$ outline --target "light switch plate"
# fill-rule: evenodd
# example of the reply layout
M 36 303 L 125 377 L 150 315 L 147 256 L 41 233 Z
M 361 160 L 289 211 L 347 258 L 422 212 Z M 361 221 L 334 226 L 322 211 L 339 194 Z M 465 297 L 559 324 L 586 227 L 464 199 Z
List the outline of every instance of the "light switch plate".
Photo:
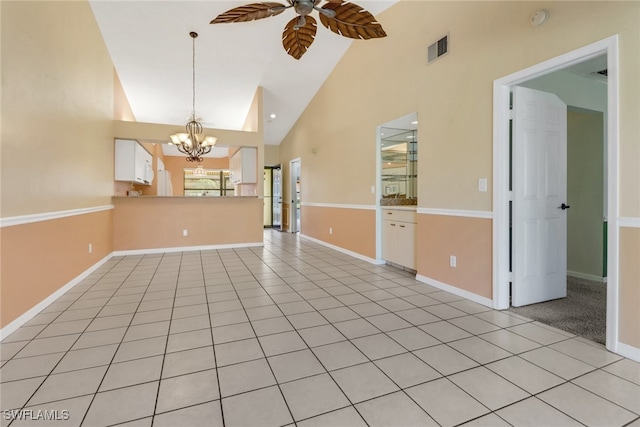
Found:
M 487 178 L 480 178 L 478 181 L 478 191 L 482 192 L 486 192 L 488 191 L 488 187 Z

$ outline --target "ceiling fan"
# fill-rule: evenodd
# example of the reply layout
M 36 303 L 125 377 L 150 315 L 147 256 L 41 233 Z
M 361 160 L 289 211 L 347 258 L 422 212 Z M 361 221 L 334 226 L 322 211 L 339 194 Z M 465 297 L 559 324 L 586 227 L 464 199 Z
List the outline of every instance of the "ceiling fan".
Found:
M 277 15 L 290 8 L 294 9 L 297 16 L 286 24 L 282 37 L 283 46 L 287 53 L 296 59 L 300 59 L 314 41 L 317 28 L 317 20 L 309 15 L 314 10 L 318 11 L 320 20 L 325 27 L 339 35 L 356 39 L 368 39 L 385 37 L 386 33 L 371 13 L 354 3 L 341 0 L 329 0 L 321 7 L 317 6 L 324 0 L 287 0 L 289 4 L 285 5 L 274 2 L 263 2 L 249 4 L 231 9 L 219 15 L 209 23 L 210 24 L 252 21 Z

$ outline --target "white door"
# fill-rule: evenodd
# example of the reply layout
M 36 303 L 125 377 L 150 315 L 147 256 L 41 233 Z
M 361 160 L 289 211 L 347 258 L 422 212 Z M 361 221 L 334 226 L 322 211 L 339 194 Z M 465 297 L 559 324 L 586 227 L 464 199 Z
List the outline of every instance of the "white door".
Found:
M 300 232 L 300 214 L 301 192 L 301 187 L 300 180 L 301 170 L 300 159 L 295 159 L 290 162 L 290 186 L 291 190 L 290 191 L 291 199 L 290 212 L 289 231 L 293 233 Z
M 519 306 L 566 297 L 567 204 L 566 173 L 567 156 L 566 125 L 566 106 L 556 95 L 516 86 L 513 95 L 513 156 L 512 163 L 513 193 L 512 306 Z
M 272 222 L 274 228 L 281 229 L 282 225 L 282 169 L 279 167 L 273 169 L 273 214 L 273 218 Z

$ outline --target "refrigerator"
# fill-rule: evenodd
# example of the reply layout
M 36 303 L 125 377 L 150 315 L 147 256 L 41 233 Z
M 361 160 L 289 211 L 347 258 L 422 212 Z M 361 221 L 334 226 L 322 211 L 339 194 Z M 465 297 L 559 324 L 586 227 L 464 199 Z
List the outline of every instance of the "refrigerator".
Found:
M 170 172 L 165 170 L 160 170 L 162 171 L 158 171 L 157 182 L 157 196 L 173 196 L 173 192 Z

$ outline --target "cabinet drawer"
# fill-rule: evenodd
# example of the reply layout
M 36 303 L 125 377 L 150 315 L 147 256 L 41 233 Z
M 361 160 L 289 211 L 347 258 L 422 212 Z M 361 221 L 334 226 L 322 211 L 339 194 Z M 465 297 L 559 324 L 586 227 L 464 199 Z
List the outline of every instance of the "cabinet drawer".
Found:
M 414 223 L 416 222 L 416 212 L 409 210 L 398 210 L 386 209 L 382 211 L 383 213 L 383 220 L 389 220 Z

